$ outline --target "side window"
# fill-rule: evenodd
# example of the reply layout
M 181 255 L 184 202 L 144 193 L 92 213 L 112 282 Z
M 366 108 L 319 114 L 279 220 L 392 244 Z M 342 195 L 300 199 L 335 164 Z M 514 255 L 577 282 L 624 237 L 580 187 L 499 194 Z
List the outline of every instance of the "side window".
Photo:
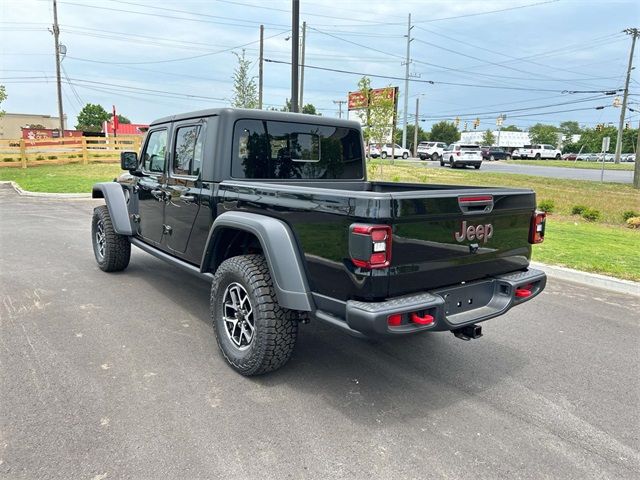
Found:
M 146 171 L 156 173 L 162 173 L 164 170 L 166 156 L 167 138 L 167 130 L 150 131 L 146 147 L 142 157 L 143 159 L 143 170 Z
M 176 132 L 176 138 L 172 169 L 173 173 L 177 175 L 192 176 L 198 176 L 201 168 L 204 150 L 203 151 L 204 129 L 199 125 L 191 125 L 189 126 L 179 127 Z

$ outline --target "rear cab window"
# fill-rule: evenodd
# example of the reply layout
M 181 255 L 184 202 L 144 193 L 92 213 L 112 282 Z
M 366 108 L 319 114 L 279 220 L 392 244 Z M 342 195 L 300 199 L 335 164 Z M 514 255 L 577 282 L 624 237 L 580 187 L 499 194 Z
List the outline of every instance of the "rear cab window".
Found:
M 204 125 L 200 124 L 194 125 L 182 125 L 176 128 L 172 167 L 172 173 L 177 176 L 197 177 L 200 173 L 204 151 L 203 147 L 204 139 Z
M 359 131 L 351 128 L 277 121 L 244 119 L 237 121 L 234 128 L 232 172 L 232 178 L 261 179 L 290 179 L 294 180 L 339 179 L 358 180 L 364 178 L 362 143 Z

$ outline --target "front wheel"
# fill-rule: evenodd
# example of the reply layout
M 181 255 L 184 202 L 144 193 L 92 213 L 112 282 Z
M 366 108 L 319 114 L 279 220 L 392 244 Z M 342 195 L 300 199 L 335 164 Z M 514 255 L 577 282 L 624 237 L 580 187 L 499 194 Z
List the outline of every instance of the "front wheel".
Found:
M 541 157 L 540 153 L 537 153 L 534 158 L 536 159 L 534 160 L 540 160 L 541 158 Z
M 286 364 L 293 352 L 297 337 L 298 323 L 298 316 L 295 311 L 282 308 L 277 302 L 272 280 L 266 260 L 262 255 L 242 255 L 225 260 L 216 271 L 212 284 L 210 306 L 213 325 L 218 345 L 224 357 L 231 367 L 241 374 L 247 376 L 257 375 L 276 370 Z
M 560 160 L 561 159 L 561 155 L 560 154 L 556 154 L 555 158 L 556 160 Z
M 505 158 L 505 160 L 509 161 L 512 158 L 511 155 L 506 155 Z
M 402 159 L 406 160 L 407 158 L 408 160 L 409 154 L 406 152 L 404 152 L 402 155 Z
M 476 170 L 480 169 L 480 165 L 474 165 L 474 167 Z
M 495 161 L 495 157 L 494 155 L 490 155 L 489 160 L 491 161 Z
M 433 153 L 431 157 L 432 161 L 438 161 L 439 157 L 438 153 Z
M 380 155 L 382 159 L 386 159 L 387 158 L 387 154 L 386 152 L 382 152 Z
M 92 242 L 94 254 L 97 264 L 102 271 L 109 272 L 122 271 L 128 266 L 130 259 L 131 245 L 127 236 L 121 235 L 115 232 L 107 205 L 103 205 L 94 209 L 92 220 Z

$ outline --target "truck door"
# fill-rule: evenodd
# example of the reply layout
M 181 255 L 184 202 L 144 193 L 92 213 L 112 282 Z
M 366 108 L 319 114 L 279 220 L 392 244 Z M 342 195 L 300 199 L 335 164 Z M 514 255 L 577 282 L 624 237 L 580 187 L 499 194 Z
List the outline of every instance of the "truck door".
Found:
M 200 177 L 204 152 L 205 122 L 190 120 L 185 122 L 176 123 L 173 132 L 172 152 L 168 180 L 165 188 L 167 196 L 164 221 L 167 233 L 166 240 L 166 246 L 172 251 L 178 254 L 184 254 L 186 250 L 191 233 L 200 205 L 202 187 Z
M 153 129 L 148 134 L 142 154 L 142 176 L 138 182 L 138 212 L 140 216 L 139 227 L 139 233 L 144 239 L 154 243 L 160 243 L 163 235 L 163 220 L 166 195 L 163 188 L 165 178 L 168 137 L 167 128 Z

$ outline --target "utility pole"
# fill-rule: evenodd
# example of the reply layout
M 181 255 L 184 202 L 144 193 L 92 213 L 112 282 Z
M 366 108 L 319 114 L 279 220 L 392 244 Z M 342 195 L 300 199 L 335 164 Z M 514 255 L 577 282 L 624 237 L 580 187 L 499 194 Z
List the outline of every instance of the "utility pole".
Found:
M 57 13 L 57 1 L 53 0 L 53 12 L 54 18 L 53 31 L 55 46 L 56 68 L 57 89 L 58 109 L 60 127 L 60 138 L 64 138 L 64 117 L 62 100 L 61 77 L 60 54 L 59 33 L 59 29 Z
M 412 30 L 411 21 L 411 15 L 409 12 L 408 17 L 407 42 L 406 49 L 405 74 L 404 99 L 403 125 L 402 142 L 402 147 L 406 149 L 407 124 L 409 81 L 410 55 L 411 30 Z
M 419 96 L 417 96 L 416 99 L 415 121 L 414 130 L 414 134 L 413 157 L 417 157 L 418 132 L 419 124 Z
M 291 107 L 291 112 L 298 112 L 299 88 L 299 49 L 300 45 L 299 40 L 299 14 L 300 0 L 292 0 L 292 41 L 291 46 L 292 50 L 291 73 L 291 97 L 290 101 Z
M 638 129 L 637 142 L 636 146 L 635 159 L 634 173 L 633 184 L 634 189 L 640 189 L 640 123 L 639 121 Z
M 302 110 L 304 106 L 303 99 L 304 81 L 305 59 L 306 32 L 306 21 L 303 21 L 302 28 L 302 35 L 301 54 L 300 77 L 299 106 Z
M 347 101 L 343 100 L 334 100 L 333 103 L 338 105 L 338 110 L 340 120 L 342 117 L 342 105 L 347 103 Z
M 498 127 L 497 147 L 500 147 L 500 138 L 501 130 L 503 123 L 505 117 L 506 119 L 506 115 L 500 114 L 497 119 L 496 122 L 496 124 Z
M 263 74 L 264 52 L 264 25 L 260 24 L 260 33 L 259 56 L 259 74 L 258 97 L 258 108 L 262 110 L 263 102 Z
M 622 133 L 624 125 L 625 114 L 626 112 L 630 78 L 632 67 L 635 42 L 640 33 L 637 28 L 629 28 L 622 31 L 632 36 L 632 42 L 629 59 L 625 85 L 617 134 L 615 154 L 615 163 L 619 165 L 622 146 Z

